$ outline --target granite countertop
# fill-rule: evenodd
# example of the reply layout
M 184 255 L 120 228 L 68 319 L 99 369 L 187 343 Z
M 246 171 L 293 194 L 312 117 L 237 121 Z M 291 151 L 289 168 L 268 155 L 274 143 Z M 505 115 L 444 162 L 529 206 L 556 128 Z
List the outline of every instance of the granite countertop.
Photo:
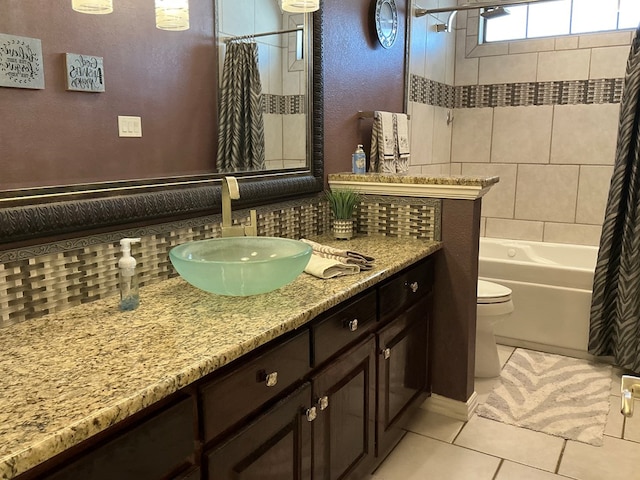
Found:
M 329 174 L 329 181 L 346 181 L 376 183 L 404 184 L 421 185 L 438 185 L 461 186 L 471 186 L 488 187 L 499 182 L 499 176 L 475 176 L 453 175 L 428 175 L 414 174 L 408 175 L 377 173 L 371 173 L 357 174 L 349 172 Z
M 327 280 L 321 280 L 303 273 L 293 283 L 270 293 L 249 297 L 223 297 L 200 291 L 178 277 L 142 288 L 140 308 L 132 312 L 119 312 L 116 297 L 104 299 L 0 330 L 0 479 L 10 479 L 188 385 L 248 352 L 286 332 L 296 329 L 321 313 L 438 250 L 442 245 L 438 242 L 382 237 L 357 237 L 348 242 L 341 242 L 327 238 L 315 239 L 326 244 L 363 252 L 376 258 L 375 268 L 369 272 Z

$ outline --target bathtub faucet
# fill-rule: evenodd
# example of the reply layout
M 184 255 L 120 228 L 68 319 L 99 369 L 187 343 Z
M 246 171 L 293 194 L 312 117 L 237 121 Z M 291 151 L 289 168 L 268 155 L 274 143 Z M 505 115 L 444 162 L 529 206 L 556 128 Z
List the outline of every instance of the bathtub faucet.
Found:
M 640 399 L 640 377 L 636 377 L 623 374 L 621 384 L 621 413 L 626 417 L 632 417 L 634 408 L 634 399 Z

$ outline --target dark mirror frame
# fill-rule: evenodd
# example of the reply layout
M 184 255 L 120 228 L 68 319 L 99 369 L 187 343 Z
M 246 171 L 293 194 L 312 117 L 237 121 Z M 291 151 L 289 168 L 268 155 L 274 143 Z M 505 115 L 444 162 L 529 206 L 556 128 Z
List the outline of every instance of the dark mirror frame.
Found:
M 20 195 L 0 196 L 0 250 L 18 246 L 48 242 L 74 236 L 121 229 L 219 213 L 221 208 L 221 173 L 208 176 L 167 178 L 154 182 L 126 182 L 116 185 L 94 185 L 89 189 L 85 186 L 70 186 L 22 191 Z M 319 9 L 313 15 L 312 36 L 313 42 L 310 78 L 312 79 L 311 101 L 306 103 L 313 107 L 310 137 L 312 144 L 311 168 L 305 171 L 249 172 L 235 175 L 239 180 L 241 199 L 233 203 L 235 208 L 245 208 L 312 195 L 324 189 L 323 128 L 324 123 L 322 68 L 322 15 Z

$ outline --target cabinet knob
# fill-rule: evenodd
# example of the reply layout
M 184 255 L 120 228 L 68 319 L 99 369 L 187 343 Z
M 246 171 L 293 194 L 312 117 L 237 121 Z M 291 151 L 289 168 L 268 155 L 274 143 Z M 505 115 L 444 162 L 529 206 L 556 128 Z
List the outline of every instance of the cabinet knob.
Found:
M 315 406 L 306 410 L 305 414 L 308 422 L 310 422 L 314 421 L 317 417 L 317 410 Z
M 413 293 L 416 293 L 418 291 L 419 287 L 419 284 L 416 280 L 416 282 L 408 283 L 407 284 L 410 289 Z
M 277 372 L 278 371 L 266 374 L 265 378 L 265 382 L 267 387 L 273 387 L 277 385 L 278 379 L 278 374 Z
M 391 354 L 391 350 L 390 348 L 386 348 L 382 350 L 381 353 L 383 356 L 385 360 L 390 358 Z
M 356 319 L 352 319 L 354 320 L 349 321 L 347 325 L 349 330 L 352 332 L 353 332 L 357 331 L 358 327 L 358 320 Z
M 329 400 L 328 396 L 322 396 L 324 397 L 320 397 L 317 402 L 318 408 L 322 411 L 326 410 L 328 408 L 329 404 Z

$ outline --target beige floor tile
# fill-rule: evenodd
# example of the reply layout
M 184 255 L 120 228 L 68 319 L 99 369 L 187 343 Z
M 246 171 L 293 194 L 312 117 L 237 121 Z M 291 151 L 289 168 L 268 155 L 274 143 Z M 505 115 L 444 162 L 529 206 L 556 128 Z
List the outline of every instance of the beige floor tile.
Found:
M 510 346 L 501 345 L 497 345 L 498 353 L 499 358 L 501 366 L 504 367 L 508 360 L 515 350 L 515 348 Z
M 625 419 L 624 435 L 624 439 L 640 443 L 640 401 L 635 399 L 634 408 L 634 415 Z M 622 417 L 621 413 L 619 417 Z
M 640 444 L 605 436 L 603 446 L 597 447 L 578 442 L 568 441 L 560 465 L 559 474 L 582 480 L 605 480 L 638 479 L 638 460 L 640 456 Z
M 495 478 L 495 480 L 558 480 L 568 478 L 563 476 L 515 463 L 505 460 L 500 469 L 498 474 Z
M 465 422 L 419 408 L 405 426 L 406 430 L 425 436 L 446 442 L 452 443 L 464 425 Z
M 537 468 L 552 472 L 555 470 L 565 439 L 526 429 L 479 417 L 474 415 L 459 434 L 454 444 L 462 446 Z
M 621 393 L 620 394 L 621 382 L 621 378 L 625 371 L 617 367 L 612 367 L 612 372 L 611 395 L 616 395 L 614 396 L 620 397 Z
M 620 397 L 610 396 L 610 408 L 605 427 L 604 433 L 607 435 L 618 438 L 622 438 L 624 423 L 624 416 L 620 412 Z
M 372 480 L 422 480 L 426 479 L 467 480 L 492 480 L 499 465 L 500 459 L 415 434 L 409 432 L 370 478 Z
M 474 388 L 478 396 L 478 403 L 481 404 L 485 402 L 492 391 L 500 382 L 500 377 L 496 377 L 494 378 L 475 378 L 475 384 Z M 513 347 L 502 345 L 497 345 L 499 358 L 502 368 L 516 349 Z
M 474 378 L 474 389 L 478 396 L 478 403 L 481 404 L 485 403 L 488 397 L 492 391 L 496 386 L 500 384 L 500 376 L 495 378 Z

